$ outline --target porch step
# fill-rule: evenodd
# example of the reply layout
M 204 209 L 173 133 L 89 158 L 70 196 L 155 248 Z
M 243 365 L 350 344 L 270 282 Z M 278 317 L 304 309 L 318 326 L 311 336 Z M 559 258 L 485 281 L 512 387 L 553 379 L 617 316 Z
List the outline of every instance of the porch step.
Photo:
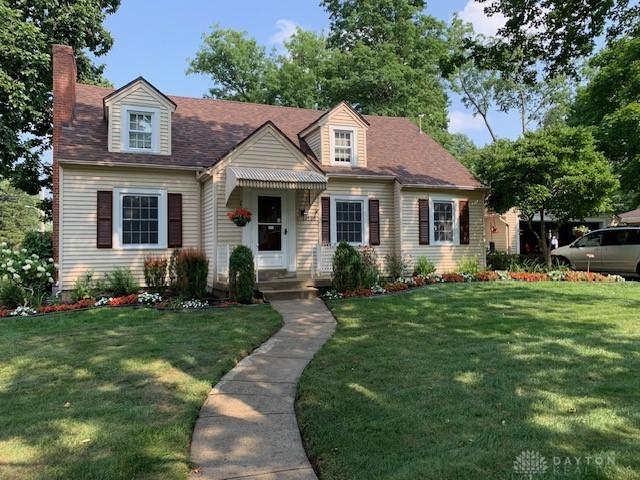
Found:
M 269 269 L 265 270 L 259 270 L 258 275 L 259 283 L 274 280 L 281 280 L 296 279 L 296 272 L 291 272 L 285 269 Z
M 287 290 L 305 288 L 305 287 L 314 286 L 314 280 L 310 278 L 294 278 L 289 279 L 281 278 L 257 282 L 256 285 L 259 290 Z
M 306 287 L 287 289 L 260 289 L 267 301 L 283 300 L 306 299 L 317 298 L 319 293 L 318 288 L 308 286 Z

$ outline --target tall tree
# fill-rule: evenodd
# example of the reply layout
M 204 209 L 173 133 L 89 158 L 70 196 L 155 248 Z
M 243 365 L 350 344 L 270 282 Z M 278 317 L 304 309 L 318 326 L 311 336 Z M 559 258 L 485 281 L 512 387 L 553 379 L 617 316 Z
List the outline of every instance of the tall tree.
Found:
M 590 71 L 587 84 L 579 88 L 570 120 L 573 124 L 587 125 L 593 127 L 599 146 L 621 176 L 621 184 L 625 198 L 626 206 L 635 208 L 640 202 L 640 107 L 640 31 L 636 35 L 627 37 L 611 43 L 589 62 Z
M 534 217 L 537 213 L 541 219 L 550 214 L 561 224 L 571 219 L 582 219 L 588 216 L 609 211 L 612 206 L 612 196 L 618 186 L 618 181 L 603 155 L 596 150 L 594 140 L 588 129 L 566 126 L 526 133 L 521 139 L 514 142 L 502 140 L 485 148 L 481 151 L 475 164 L 475 171 L 491 189 L 488 201 L 489 206 L 499 214 L 515 207 L 525 219 L 536 238 L 547 264 L 551 264 L 550 250 L 544 221 L 541 221 L 538 229 L 533 228 Z
M 8 180 L 0 180 L 0 242 L 6 242 L 12 246 L 17 246 L 22 242 L 26 233 L 37 228 L 41 219 L 40 211 L 38 209 L 38 197 L 29 195 L 11 185 Z
M 547 72 L 551 77 L 561 73 L 572 74 L 576 73 L 576 60 L 591 54 L 595 47 L 595 40 L 605 33 L 609 39 L 617 38 L 638 28 L 638 19 L 640 15 L 640 7 L 636 0 L 476 0 L 486 5 L 485 12 L 489 15 L 502 14 L 506 19 L 505 26 L 497 31 L 502 42 L 490 45 L 476 45 L 476 58 L 480 59 L 494 65 L 504 64 L 511 52 L 518 51 L 526 52 L 528 67 L 541 60 L 544 64 Z
M 73 46 L 76 55 L 79 80 L 86 83 L 105 83 L 102 74 L 104 66 L 94 65 L 87 52 L 99 57 L 108 52 L 113 42 L 112 37 L 103 25 L 106 15 L 114 13 L 119 5 L 119 0 L 86 0 L 75 2 L 51 0 L 0 0 L 0 90 L 0 178 L 9 179 L 17 187 L 31 194 L 38 193 L 41 187 L 49 184 L 49 168 L 41 159 L 42 153 L 50 147 L 52 110 L 50 49 L 53 42 Z

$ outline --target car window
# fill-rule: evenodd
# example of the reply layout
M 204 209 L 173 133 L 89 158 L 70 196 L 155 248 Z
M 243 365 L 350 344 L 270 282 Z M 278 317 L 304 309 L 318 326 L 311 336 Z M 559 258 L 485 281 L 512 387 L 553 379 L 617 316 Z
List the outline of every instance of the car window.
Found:
M 627 243 L 630 232 L 629 230 L 611 230 L 603 233 L 602 238 L 602 245 L 607 246 L 617 246 L 626 245 Z
M 628 231 L 629 233 L 626 240 L 626 244 L 629 245 L 640 245 L 640 229 L 633 229 L 635 230 L 630 230 Z
M 577 247 L 594 247 L 601 246 L 601 239 L 602 235 L 601 232 L 595 232 L 587 235 L 578 240 L 575 245 Z

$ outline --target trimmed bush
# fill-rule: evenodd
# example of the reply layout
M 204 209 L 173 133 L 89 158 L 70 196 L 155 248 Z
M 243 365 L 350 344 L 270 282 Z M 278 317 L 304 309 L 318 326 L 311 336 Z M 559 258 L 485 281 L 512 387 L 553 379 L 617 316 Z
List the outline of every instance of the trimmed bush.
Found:
M 175 287 L 177 294 L 184 298 L 195 299 L 205 298 L 206 294 L 208 270 L 208 261 L 207 257 L 202 251 L 195 249 L 186 249 L 180 251 L 175 257 L 175 272 L 176 278 L 175 283 Z
M 435 272 L 436 268 L 434 264 L 425 256 L 421 256 L 417 258 L 414 268 L 413 276 L 420 276 L 425 277 Z
M 6 280 L 0 282 L 0 306 L 10 309 L 14 309 L 19 306 L 24 304 L 26 299 L 26 293 L 20 286 L 13 282 Z
M 478 259 L 474 256 L 475 257 L 462 257 L 459 262 L 458 267 L 458 272 L 463 274 L 474 275 L 479 271 Z
M 134 294 L 140 290 L 140 286 L 133 276 L 131 272 L 128 268 L 121 267 L 116 269 L 109 274 L 106 275 L 107 287 L 113 296 L 124 296 Z
M 333 286 L 337 291 L 342 292 L 354 290 L 358 289 L 361 285 L 362 279 L 362 259 L 358 251 L 352 246 L 342 241 L 337 247 L 333 259 Z
M 168 262 L 166 258 L 162 257 L 146 257 L 144 261 L 144 276 L 147 287 L 155 291 L 162 291 L 167 285 L 166 279 L 167 277 L 167 270 Z
M 251 303 L 253 297 L 255 285 L 255 281 L 254 258 L 251 250 L 244 245 L 240 245 L 235 248 L 230 256 L 229 263 L 229 290 L 230 298 L 235 301 L 246 304 Z
M 408 266 L 406 258 L 400 255 L 391 254 L 387 254 L 385 257 L 386 268 L 388 276 L 391 281 L 395 281 L 404 277 L 408 268 Z
M 26 249 L 31 254 L 35 254 L 39 256 L 39 258 L 46 259 L 53 257 L 52 232 L 29 231 L 25 235 L 24 239 L 22 243 L 22 248 Z

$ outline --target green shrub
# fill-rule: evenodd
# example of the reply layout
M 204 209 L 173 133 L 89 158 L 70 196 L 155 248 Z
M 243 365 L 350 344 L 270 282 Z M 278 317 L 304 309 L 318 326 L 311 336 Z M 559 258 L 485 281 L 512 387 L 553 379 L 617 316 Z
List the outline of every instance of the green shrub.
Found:
M 162 257 L 146 257 L 144 261 L 144 274 L 145 282 L 148 288 L 155 291 L 162 291 L 166 286 L 167 270 L 168 262 L 166 258 Z
M 436 268 L 434 264 L 425 256 L 421 256 L 417 258 L 416 263 L 414 267 L 414 273 L 413 271 L 414 276 L 426 276 L 435 272 Z
M 406 272 L 408 268 L 408 264 L 406 258 L 401 255 L 391 254 L 387 254 L 385 257 L 386 269 L 388 277 L 393 281 L 404 277 Z
M 379 283 L 380 272 L 378 264 L 378 259 L 377 254 L 374 248 L 368 246 L 361 249 L 360 253 L 362 266 L 361 287 L 366 288 L 371 288 Z
M 206 296 L 208 268 L 208 261 L 207 257 L 202 251 L 195 249 L 187 249 L 179 251 L 175 258 L 175 288 L 178 295 L 188 299 L 200 299 Z
M 337 247 L 333 259 L 333 286 L 338 292 L 343 292 L 357 289 L 361 286 L 362 264 L 362 260 L 358 251 L 352 246 L 342 241 Z
M 136 293 L 140 290 L 140 286 L 133 276 L 131 272 L 128 268 L 117 268 L 106 276 L 107 284 L 107 288 L 113 296 L 121 296 L 130 295 Z
M 494 253 L 487 254 L 487 267 L 494 270 L 501 270 L 517 272 L 538 273 L 546 272 L 548 269 L 541 255 L 527 255 L 509 254 L 502 252 L 496 252 Z M 553 269 L 557 269 L 557 267 L 553 267 Z
M 23 288 L 11 281 L 4 280 L 0 282 L 0 306 L 10 309 L 14 309 L 19 306 L 24 304 L 26 299 L 26 294 Z
M 79 277 L 75 280 L 73 288 L 71 292 L 71 301 L 74 303 L 83 300 L 95 297 L 95 285 L 93 279 L 93 272 L 88 270 L 85 274 Z
M 254 258 L 251 250 L 247 247 L 243 245 L 239 245 L 233 251 L 229 260 L 229 290 L 230 298 L 235 301 L 247 304 L 252 302 L 255 285 L 255 281 Z
M 26 234 L 22 243 L 22 248 L 26 249 L 31 254 L 36 254 L 42 259 L 48 259 L 53 257 L 52 232 L 29 231 Z
M 465 257 L 467 256 L 461 258 L 459 262 L 457 271 L 458 273 L 474 275 L 479 271 L 478 259 L 475 256 L 471 257 Z

